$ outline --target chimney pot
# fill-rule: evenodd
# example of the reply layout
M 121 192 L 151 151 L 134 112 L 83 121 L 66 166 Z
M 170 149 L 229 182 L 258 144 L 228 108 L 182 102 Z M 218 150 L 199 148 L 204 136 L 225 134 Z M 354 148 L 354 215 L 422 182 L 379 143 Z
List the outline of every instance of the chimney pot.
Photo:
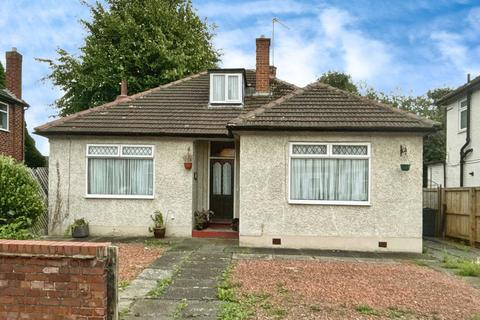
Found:
M 468 84 L 471 80 L 471 76 L 469 72 L 467 75 L 467 82 Z
M 18 98 L 22 99 L 22 54 L 18 53 L 16 48 L 12 48 L 11 51 L 6 52 L 6 85 L 7 89 L 13 93 Z
M 261 37 L 256 39 L 256 92 L 261 94 L 265 94 L 269 93 L 270 71 L 269 59 L 270 55 L 270 39 L 266 38 L 262 35 Z
M 120 95 L 117 96 L 116 101 L 124 99 L 128 97 L 128 89 L 127 82 L 126 80 L 122 80 L 120 84 Z

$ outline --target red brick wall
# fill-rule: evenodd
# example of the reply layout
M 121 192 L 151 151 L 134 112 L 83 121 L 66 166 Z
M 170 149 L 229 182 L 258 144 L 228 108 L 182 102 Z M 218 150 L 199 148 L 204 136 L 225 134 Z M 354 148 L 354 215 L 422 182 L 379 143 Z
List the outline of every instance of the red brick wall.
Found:
M 15 159 L 20 162 L 22 162 L 24 158 L 24 110 L 22 106 L 9 105 L 9 130 L 7 131 L 0 130 L 0 154 L 12 156 Z
M 263 93 L 268 93 L 269 91 L 270 71 L 269 60 L 270 38 L 257 38 L 256 41 L 256 92 Z
M 109 243 L 57 242 L 43 241 L 26 241 L 0 240 L 0 319 L 79 319 L 86 320 L 107 319 L 107 279 L 108 251 Z

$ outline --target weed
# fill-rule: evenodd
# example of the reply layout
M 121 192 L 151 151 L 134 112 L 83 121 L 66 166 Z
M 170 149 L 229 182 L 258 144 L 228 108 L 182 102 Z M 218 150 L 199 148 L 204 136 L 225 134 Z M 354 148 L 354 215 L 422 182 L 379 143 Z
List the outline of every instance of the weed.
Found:
M 459 264 L 458 261 L 447 254 L 446 253 L 443 257 L 442 262 L 442 266 L 443 268 L 452 269 L 457 269 Z
M 125 280 L 120 280 L 118 284 L 118 290 L 120 291 L 124 291 L 128 286 L 130 283 L 129 281 Z
M 157 280 L 157 282 L 155 288 L 150 291 L 149 291 L 147 295 L 152 298 L 157 298 L 163 294 L 167 288 L 172 282 L 172 278 L 170 277 L 160 280 Z
M 181 315 L 182 311 L 186 309 L 188 305 L 187 300 L 183 298 L 179 304 L 178 303 L 175 310 L 171 318 L 174 320 L 181 319 Z
M 361 304 L 356 306 L 355 310 L 361 314 L 366 315 L 377 315 L 379 314 L 378 311 L 369 306 L 365 304 Z
M 318 305 L 314 304 L 315 305 L 310 305 L 309 308 L 311 311 L 318 312 L 322 310 L 322 307 Z
M 480 320 L 480 314 L 476 314 L 478 315 L 474 315 L 468 320 Z
M 407 315 L 412 315 L 412 312 L 408 311 L 402 310 L 396 307 L 389 307 L 387 313 L 388 317 L 392 319 L 396 319 L 398 318 L 405 319 Z
M 480 263 L 478 263 L 474 261 L 463 260 L 458 262 L 458 269 L 459 269 L 456 273 L 461 276 L 478 277 L 480 277 Z

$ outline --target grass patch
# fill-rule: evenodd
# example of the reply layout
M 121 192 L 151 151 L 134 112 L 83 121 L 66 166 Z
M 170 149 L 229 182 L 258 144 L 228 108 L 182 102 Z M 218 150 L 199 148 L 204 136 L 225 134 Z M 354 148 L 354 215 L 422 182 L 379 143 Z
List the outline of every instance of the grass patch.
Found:
M 460 276 L 476 277 L 480 277 L 480 262 L 469 260 L 459 259 L 455 259 L 445 254 L 442 261 L 442 267 L 449 269 L 456 269 L 456 274 Z
M 355 310 L 361 314 L 366 315 L 379 315 L 379 312 L 371 307 L 365 304 L 360 304 L 355 307 Z
M 471 320 L 480 320 L 480 314 L 476 314 L 478 315 L 474 315 L 470 318 L 468 319 Z
M 473 261 L 463 260 L 465 261 L 459 261 L 458 264 L 458 268 L 457 275 L 463 276 L 474 277 L 480 277 L 480 263 Z
M 222 305 L 220 309 L 219 320 L 242 320 L 249 319 L 254 316 L 257 310 L 263 312 L 271 319 L 283 319 L 287 315 L 287 311 L 281 308 L 276 307 L 270 302 L 271 295 L 267 293 L 263 293 L 244 295 L 238 298 L 235 292 L 235 288 L 237 285 L 232 282 L 233 265 L 232 265 L 226 269 L 221 276 L 217 290 L 217 298 L 222 301 Z M 282 284 L 278 284 L 277 289 L 280 294 L 285 295 L 289 293 Z

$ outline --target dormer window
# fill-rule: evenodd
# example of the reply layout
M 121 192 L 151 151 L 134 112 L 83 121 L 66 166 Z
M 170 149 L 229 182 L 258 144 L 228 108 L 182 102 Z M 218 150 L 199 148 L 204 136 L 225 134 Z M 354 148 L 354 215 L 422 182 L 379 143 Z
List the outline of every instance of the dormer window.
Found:
M 210 73 L 210 105 L 227 104 L 242 104 L 243 100 L 243 79 L 242 74 L 238 73 Z

